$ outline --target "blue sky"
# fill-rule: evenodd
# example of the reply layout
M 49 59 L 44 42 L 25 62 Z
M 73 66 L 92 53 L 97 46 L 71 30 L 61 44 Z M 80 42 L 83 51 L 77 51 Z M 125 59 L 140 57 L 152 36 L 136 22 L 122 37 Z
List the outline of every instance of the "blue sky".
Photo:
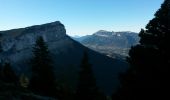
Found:
M 154 13 L 159 9 L 161 4 L 164 0 L 0 0 L 0 30 L 5 30 L 9 29 L 18 28 L 34 25 L 42 24 L 51 22 L 56 21 L 60 21 L 65 25 L 67 32 L 67 34 L 72 35 L 82 35 L 91 34 L 98 30 L 119 31 L 130 31 L 139 32 L 140 29 L 145 27 L 149 20 L 153 18 Z

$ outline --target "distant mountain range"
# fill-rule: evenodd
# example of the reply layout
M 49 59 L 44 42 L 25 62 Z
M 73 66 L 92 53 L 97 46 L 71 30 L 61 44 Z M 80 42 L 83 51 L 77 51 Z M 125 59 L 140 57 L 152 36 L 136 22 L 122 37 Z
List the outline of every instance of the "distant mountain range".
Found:
M 71 83 L 73 87 L 74 87 L 76 83 L 81 59 L 84 51 L 87 51 L 89 56 L 90 63 L 92 64 L 92 68 L 96 77 L 97 83 L 97 84 L 106 94 L 110 94 L 114 91 L 115 91 L 119 84 L 119 82 L 118 78 L 120 73 L 124 72 L 127 68 L 127 64 L 125 61 L 118 59 L 113 59 L 92 50 L 75 41 L 72 39 L 67 35 L 66 34 L 65 26 L 58 21 L 55 22 L 23 28 L 4 31 L 0 31 L 0 40 L 2 47 L 3 52 L 0 53 L 0 60 L 3 61 L 7 60 L 11 62 L 11 64 L 16 71 L 18 75 L 23 73 L 29 76 L 30 74 L 30 59 L 32 56 L 32 48 L 35 43 L 36 39 L 38 36 L 42 36 L 47 44 L 48 44 L 49 49 L 51 52 L 51 56 L 53 57 L 55 68 L 55 73 L 58 81 L 65 84 L 70 85 Z M 117 37 L 122 34 L 118 34 L 114 36 L 110 33 L 108 34 L 102 34 L 106 32 L 102 32 L 100 31 L 95 34 L 91 36 L 87 36 L 84 40 L 83 37 L 80 38 L 82 44 L 95 46 L 96 42 L 103 46 L 107 43 L 111 43 L 110 48 L 114 42 L 110 40 L 110 42 L 105 40 L 109 39 L 109 34 L 112 36 L 112 37 Z M 115 44 L 116 46 L 119 44 L 124 44 L 124 42 Z M 125 45 L 129 45 L 128 43 Z
M 111 31 L 113 32 L 102 30 L 95 32 L 94 34 L 80 37 L 73 37 L 73 39 L 79 42 L 85 46 L 96 51 L 104 54 L 111 57 L 116 58 L 121 58 L 127 56 L 128 56 L 128 52 L 131 46 L 132 46 L 138 43 L 139 42 L 139 38 L 137 33 L 133 32 L 124 31 L 120 32 L 115 32 Z

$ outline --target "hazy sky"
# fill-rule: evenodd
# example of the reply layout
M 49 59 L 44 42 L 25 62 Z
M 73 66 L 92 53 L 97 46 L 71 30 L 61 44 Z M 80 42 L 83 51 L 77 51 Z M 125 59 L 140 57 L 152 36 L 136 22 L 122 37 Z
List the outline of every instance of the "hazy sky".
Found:
M 164 0 L 0 0 L 0 30 L 4 30 L 23 27 L 47 23 L 55 21 L 60 21 L 65 25 L 67 32 L 67 34 L 72 35 L 80 35 L 91 34 L 98 30 L 121 31 L 130 31 L 139 32 L 140 29 L 145 27 L 149 20 L 153 18 L 154 13 L 159 9 L 161 4 Z

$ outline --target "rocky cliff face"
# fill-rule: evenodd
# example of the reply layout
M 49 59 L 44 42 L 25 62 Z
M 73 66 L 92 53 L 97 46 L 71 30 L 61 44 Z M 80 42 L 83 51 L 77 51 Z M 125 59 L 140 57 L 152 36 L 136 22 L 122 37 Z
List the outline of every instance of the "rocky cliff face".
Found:
M 30 59 L 30 58 L 32 55 L 32 48 L 35 43 L 36 39 L 38 36 L 42 36 L 47 44 L 52 44 L 52 43 L 62 39 L 64 38 L 66 39 L 67 37 L 65 28 L 63 24 L 62 24 L 58 21 L 56 21 L 56 22 L 39 25 L 23 28 L 10 30 L 4 31 L 0 31 L 1 37 L 0 35 L 0 40 L 3 52 L 0 56 L 1 60 L 6 60 L 10 61 L 13 65 L 13 66 L 17 66 L 16 69 L 22 71 L 24 68 L 22 68 L 28 64 L 25 63 L 29 63 Z M 53 45 L 48 45 L 50 46 L 49 49 L 55 48 L 57 46 Z
M 127 66 L 126 62 L 116 59 L 112 59 L 87 48 L 83 46 L 79 43 L 73 40 L 68 36 L 66 35 L 66 31 L 64 25 L 57 21 L 57 22 L 50 23 L 46 24 L 33 26 L 24 28 L 16 29 L 5 31 L 0 31 L 0 40 L 3 50 L 4 51 L 0 53 L 0 59 L 3 60 L 9 60 L 14 68 L 19 73 L 26 73 L 30 74 L 30 60 L 32 56 L 32 48 L 38 36 L 43 36 L 44 39 L 46 43 L 47 43 L 53 59 L 55 69 L 55 73 L 58 80 L 62 83 L 69 85 L 75 86 L 81 59 L 84 51 L 87 51 L 89 56 L 90 61 L 93 66 L 93 70 L 98 84 L 105 93 L 109 94 L 114 90 L 116 90 L 119 81 L 118 80 L 119 73 L 124 71 L 125 69 L 126 71 Z
M 46 42 L 50 42 L 55 41 L 58 39 L 60 39 L 66 36 L 66 32 L 64 27 L 65 26 L 61 24 L 61 23 L 57 21 L 57 22 L 50 23 L 48 24 L 40 25 L 29 27 L 19 29 L 15 29 L 7 31 L 0 31 L 1 36 L 0 39 L 2 46 L 3 51 L 7 52 L 8 51 L 12 49 L 12 50 L 19 51 L 25 49 L 26 49 L 32 45 L 33 45 L 35 41 L 38 36 L 43 36 L 43 38 L 44 38 Z

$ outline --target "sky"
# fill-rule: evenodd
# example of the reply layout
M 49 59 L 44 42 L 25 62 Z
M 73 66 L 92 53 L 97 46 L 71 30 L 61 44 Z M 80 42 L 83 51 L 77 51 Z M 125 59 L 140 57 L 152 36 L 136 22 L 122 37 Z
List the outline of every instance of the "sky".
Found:
M 59 21 L 64 24 L 68 35 L 74 36 L 77 35 L 81 36 L 84 35 L 91 34 L 99 30 L 118 31 L 128 31 L 139 32 L 141 28 L 145 28 L 146 24 L 154 17 L 154 13 L 160 8 L 160 6 L 163 2 L 163 0 L 0 0 L 0 30 L 7 30 L 16 28 L 20 28 L 29 26 L 42 24 L 57 21 Z

